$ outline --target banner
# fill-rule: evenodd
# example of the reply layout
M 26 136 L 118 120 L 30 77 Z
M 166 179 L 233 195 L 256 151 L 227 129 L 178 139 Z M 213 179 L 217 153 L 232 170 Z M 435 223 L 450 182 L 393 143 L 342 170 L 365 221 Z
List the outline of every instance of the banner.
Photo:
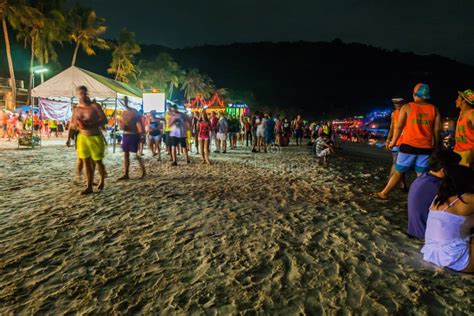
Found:
M 71 103 L 67 102 L 55 101 L 43 98 L 39 98 L 39 104 L 38 104 L 42 117 L 53 120 L 64 121 L 70 120 L 72 113 L 71 107 Z

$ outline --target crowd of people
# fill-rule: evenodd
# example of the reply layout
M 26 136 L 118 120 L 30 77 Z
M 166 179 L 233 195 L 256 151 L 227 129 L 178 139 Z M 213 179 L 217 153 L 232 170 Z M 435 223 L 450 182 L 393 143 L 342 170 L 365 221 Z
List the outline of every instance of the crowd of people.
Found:
M 30 111 L 15 113 L 8 112 L 5 110 L 0 111 L 0 130 L 1 134 L 0 137 L 3 139 L 7 138 L 9 140 L 16 139 L 20 137 L 22 131 L 32 131 L 36 136 L 40 136 L 40 134 L 49 138 L 52 136 L 61 137 L 67 128 L 67 121 L 54 120 L 40 117 L 37 111 Z
M 390 130 L 386 142 L 386 149 L 392 152 L 393 161 L 389 179 L 384 189 L 374 194 L 377 199 L 388 200 L 394 189 L 399 186 L 408 193 L 408 233 L 411 237 L 426 241 L 422 251 L 424 259 L 439 266 L 463 272 L 474 272 L 474 242 L 471 237 L 474 227 L 474 91 L 468 90 L 460 93 L 455 103 L 460 112 L 456 130 L 456 144 L 453 152 L 442 148 L 439 137 L 440 129 L 440 115 L 438 109 L 430 103 L 430 90 L 427 84 L 418 84 L 414 90 L 412 103 L 400 98 L 393 98 L 394 110 L 392 114 Z M 153 111 L 145 115 L 130 106 L 125 98 L 125 109 L 118 118 L 117 124 L 122 133 L 120 144 L 124 153 L 123 174 L 118 180 L 129 180 L 130 156 L 134 154 L 141 170 L 141 177 L 147 176 L 143 156 L 146 143 L 153 157 L 162 160 L 165 152 L 172 167 L 178 166 L 179 159 L 190 164 L 189 153 L 194 152 L 200 156 L 203 164 L 211 164 L 211 147 L 214 154 L 225 154 L 239 145 L 248 147 L 254 153 L 266 153 L 274 146 L 287 146 L 293 138 L 297 146 L 302 145 L 306 137 L 312 145 L 315 156 L 327 163 L 327 157 L 335 152 L 335 134 L 330 122 L 307 123 L 299 115 L 292 120 L 258 112 L 238 118 L 227 117 L 224 112 L 217 113 L 197 112 L 190 116 L 180 111 L 171 103 L 162 117 Z M 102 130 L 109 120 L 100 105 L 89 98 L 86 86 L 77 88 L 79 102 L 74 108 L 66 145 L 71 145 L 73 140 L 77 153 L 77 174 L 79 178 L 85 169 L 87 184 L 82 194 L 92 194 L 95 184 L 100 192 L 104 188 L 107 172 L 103 163 L 107 141 Z M 20 120 L 39 132 L 40 128 L 39 118 L 34 118 L 36 114 L 27 113 L 26 117 Z M 416 172 L 417 177 L 409 188 L 404 174 L 412 170 Z M 6 118 L 4 111 L 0 119 L 4 133 L 8 129 L 10 117 Z M 100 176 L 98 184 L 93 181 L 96 168 Z M 57 126 L 48 123 L 49 131 L 59 131 Z
M 269 113 L 255 112 L 252 116 L 229 117 L 223 112 L 194 112 L 192 116 L 179 111 L 175 105 L 169 103 L 163 116 L 153 111 L 145 115 L 129 105 L 128 99 L 124 98 L 125 109 L 117 118 L 117 125 L 113 120 L 112 138 L 119 142 L 124 154 L 124 174 L 118 180 L 129 180 L 130 156 L 134 155 L 141 168 L 141 178 L 146 176 L 145 165 L 142 158 L 146 143 L 153 157 L 161 161 L 165 152 L 169 158 L 170 166 L 177 167 L 181 155 L 185 163 L 191 163 L 189 154 L 194 152 L 200 156 L 203 164 L 211 164 L 210 153 L 225 154 L 230 150 L 236 149 L 238 145 L 247 147 L 254 153 L 267 153 L 272 146 L 288 146 L 292 137 L 298 145 L 303 145 L 303 138 L 308 135 L 308 126 L 299 115 L 290 122 L 287 118 L 280 118 Z M 97 165 L 100 175 L 98 189 L 103 190 L 106 172 L 102 162 L 104 157 L 107 141 L 102 128 L 111 122 L 99 104 L 89 98 L 87 88 L 83 86 L 77 88 L 78 104 L 74 107 L 68 135 L 67 145 L 71 146 L 73 142 L 78 154 L 77 171 L 77 179 L 85 171 L 87 182 L 86 189 L 81 193 L 88 194 L 93 192 L 94 172 Z M 331 145 L 326 140 L 325 133 L 329 134 L 330 126 L 325 123 L 318 126 L 314 125 L 311 132 L 315 142 L 320 139 L 316 150 L 319 157 L 325 157 L 332 152 Z M 120 138 L 116 133 L 120 129 Z
M 439 137 L 440 131 L 440 115 L 438 109 L 430 103 L 430 90 L 427 84 L 418 84 L 413 91 L 413 103 L 400 98 L 392 99 L 395 109 L 392 114 L 391 125 L 385 147 L 392 152 L 393 162 L 389 179 L 384 189 L 374 194 L 379 199 L 388 200 L 391 192 L 400 185 L 403 190 L 408 191 L 408 236 L 425 241 L 424 246 L 421 251 L 425 261 L 457 271 L 474 273 L 474 241 L 472 237 L 474 230 L 474 91 L 470 90 L 459 92 L 456 101 L 456 106 L 460 111 L 455 134 L 456 144 L 453 151 L 442 148 Z M 408 189 L 405 174 L 412 170 L 416 172 L 417 177 Z

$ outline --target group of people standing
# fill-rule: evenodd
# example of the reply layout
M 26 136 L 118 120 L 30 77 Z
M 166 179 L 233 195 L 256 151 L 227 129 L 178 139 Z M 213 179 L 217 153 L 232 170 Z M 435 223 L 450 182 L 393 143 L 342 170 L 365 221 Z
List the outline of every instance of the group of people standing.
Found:
M 21 131 L 33 131 L 37 137 L 41 134 L 45 135 L 49 138 L 53 135 L 57 137 L 61 137 L 66 128 L 64 121 L 54 120 L 45 118 L 41 119 L 37 111 L 26 111 L 23 115 L 23 112 L 17 113 L 10 113 L 3 109 L 0 113 L 0 124 L 1 138 L 8 138 L 8 140 L 15 139 L 20 136 Z
M 389 180 L 382 191 L 375 193 L 375 197 L 387 201 L 390 193 L 401 184 L 402 189 L 408 190 L 405 174 L 411 170 L 416 171 L 417 177 L 410 187 L 408 193 L 408 235 L 426 242 L 421 251 L 425 260 L 441 267 L 445 267 L 457 271 L 474 273 L 474 239 L 471 237 L 474 231 L 474 91 L 470 90 L 459 92 L 455 103 L 460 112 L 455 133 L 456 144 L 453 151 L 442 149 L 439 138 L 440 128 L 440 115 L 438 109 L 429 102 L 430 96 L 429 85 L 419 83 L 414 89 L 412 102 L 408 102 L 401 98 L 392 99 L 395 109 L 392 115 L 391 127 L 385 147 L 393 153 L 393 164 Z

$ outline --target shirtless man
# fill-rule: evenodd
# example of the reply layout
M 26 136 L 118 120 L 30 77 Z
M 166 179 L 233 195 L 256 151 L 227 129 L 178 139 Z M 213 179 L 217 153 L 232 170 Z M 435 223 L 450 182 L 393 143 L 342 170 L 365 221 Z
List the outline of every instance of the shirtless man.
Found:
M 89 194 L 93 192 L 94 168 L 94 161 L 98 168 L 100 175 L 100 181 L 98 187 L 99 191 L 103 190 L 105 183 L 105 178 L 106 174 L 105 167 L 102 161 L 105 155 L 105 141 L 101 131 L 101 126 L 107 123 L 107 119 L 100 105 L 90 100 L 86 86 L 79 86 L 76 91 L 79 99 L 79 103 L 76 107 L 71 122 L 71 128 L 78 131 L 76 142 L 77 155 L 85 167 L 87 182 L 87 188 L 80 194 Z
M 128 106 L 128 97 L 125 97 L 124 102 L 126 110 L 122 113 L 122 117 L 119 121 L 119 126 L 123 133 L 122 147 L 124 154 L 124 175 L 117 180 L 125 180 L 129 179 L 130 153 L 131 152 L 136 154 L 136 158 L 140 165 L 142 173 L 141 178 L 144 178 L 146 174 L 144 162 L 139 153 L 139 148 L 142 138 L 145 133 L 145 129 L 143 123 L 140 113 L 135 109 Z
M 300 115 L 298 115 L 294 121 L 293 126 L 294 130 L 294 134 L 297 146 L 298 145 L 302 145 L 303 135 L 303 121 Z

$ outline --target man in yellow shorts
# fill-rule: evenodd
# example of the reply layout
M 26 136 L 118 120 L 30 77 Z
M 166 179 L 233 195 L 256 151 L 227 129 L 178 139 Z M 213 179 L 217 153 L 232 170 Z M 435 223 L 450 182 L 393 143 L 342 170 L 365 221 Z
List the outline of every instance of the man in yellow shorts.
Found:
M 458 92 L 459 95 L 456 101 L 456 107 L 460 109 L 460 114 L 457 123 L 455 136 L 456 142 L 454 151 L 460 155 L 462 159 L 460 164 L 474 169 L 474 94 L 474 90 L 467 90 L 463 92 Z
M 71 123 L 71 128 L 75 129 L 79 132 L 76 141 L 76 148 L 78 157 L 82 162 L 85 167 L 87 182 L 87 188 L 80 194 L 89 194 L 93 192 L 94 162 L 97 166 L 101 177 L 98 187 L 99 191 L 103 190 L 105 184 L 104 180 L 106 174 L 105 167 L 102 161 L 105 156 L 105 141 L 100 128 L 107 123 L 107 119 L 100 105 L 90 100 L 86 86 L 79 86 L 76 91 L 79 99 L 79 103 L 76 107 L 74 111 Z

